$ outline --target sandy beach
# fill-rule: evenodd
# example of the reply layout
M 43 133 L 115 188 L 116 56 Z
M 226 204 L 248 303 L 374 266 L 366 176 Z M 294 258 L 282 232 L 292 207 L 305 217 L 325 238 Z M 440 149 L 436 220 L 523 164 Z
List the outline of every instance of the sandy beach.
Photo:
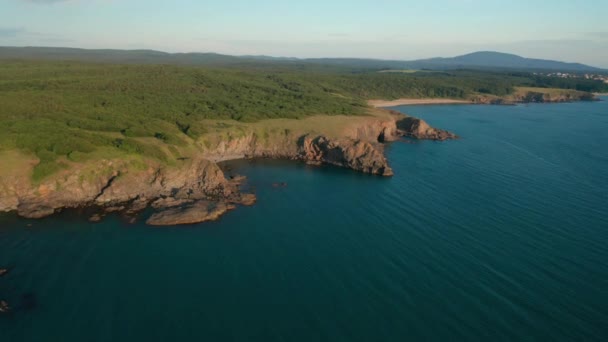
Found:
M 471 101 L 463 100 L 449 99 L 427 98 L 423 98 L 421 99 L 408 99 L 386 100 L 369 100 L 368 103 L 369 105 L 377 108 L 384 107 L 389 107 L 407 105 L 425 105 L 448 104 L 471 104 Z

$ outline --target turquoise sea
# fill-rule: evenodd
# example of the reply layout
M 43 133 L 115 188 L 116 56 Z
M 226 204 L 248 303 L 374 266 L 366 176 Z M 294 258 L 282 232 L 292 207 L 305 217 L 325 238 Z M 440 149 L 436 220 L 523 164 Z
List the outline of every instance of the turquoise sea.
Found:
M 506 106 L 418 106 L 397 108 L 460 135 L 463 139 L 447 142 L 413 141 L 392 143 L 386 151 L 396 176 L 384 179 L 333 167 L 313 167 L 291 162 L 263 161 L 232 161 L 229 166 L 248 178 L 259 199 L 257 206 L 235 210 L 215 223 L 160 229 L 126 223 L 116 216 L 94 225 L 71 212 L 40 221 L 26 221 L 7 214 L 0 216 L 0 266 L 10 266 L 11 272 L 0 280 L 0 295 L 16 308 L 11 315 L 0 315 L 0 341 L 130 341 L 546 341 L 608 341 L 608 102 Z M 274 188 L 276 182 L 286 182 L 288 187 Z

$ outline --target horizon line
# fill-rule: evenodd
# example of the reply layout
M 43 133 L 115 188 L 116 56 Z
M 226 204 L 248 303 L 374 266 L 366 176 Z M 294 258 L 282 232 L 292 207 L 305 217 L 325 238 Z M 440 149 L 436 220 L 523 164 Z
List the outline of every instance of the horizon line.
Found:
M 505 52 L 494 50 L 478 50 L 463 54 L 449 57 L 442 56 L 438 56 L 415 59 L 402 59 L 366 57 L 334 57 L 330 56 L 320 57 L 308 57 L 280 56 L 265 54 L 231 54 L 209 51 L 205 52 L 201 51 L 187 51 L 171 52 L 155 49 L 137 48 L 133 49 L 109 48 L 89 48 L 66 46 L 22 45 L 0 45 L 0 48 L 34 48 L 57 49 L 69 49 L 89 51 L 127 51 L 131 52 L 144 51 L 161 53 L 169 55 L 190 54 L 201 54 L 216 55 L 239 58 L 254 57 L 266 57 L 278 59 L 307 60 L 332 59 L 367 60 L 393 62 L 412 62 L 423 61 L 433 59 L 447 59 L 460 57 L 478 53 L 495 53 L 509 55 L 527 59 L 557 62 L 569 64 L 577 64 L 607 71 L 608 69 L 580 62 L 564 61 L 553 59 L 527 57 L 509 52 Z

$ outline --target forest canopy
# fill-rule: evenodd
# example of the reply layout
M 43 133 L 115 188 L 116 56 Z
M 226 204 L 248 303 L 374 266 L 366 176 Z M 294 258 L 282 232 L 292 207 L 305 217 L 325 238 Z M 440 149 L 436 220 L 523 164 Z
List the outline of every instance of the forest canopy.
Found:
M 73 158 L 77 155 L 88 154 L 100 147 L 106 147 L 121 152 L 142 154 L 164 160 L 166 155 L 137 138 L 151 138 L 163 144 L 179 146 L 190 139 L 196 139 L 207 131 L 205 119 L 229 119 L 245 122 L 276 118 L 300 119 L 312 115 L 364 115 L 368 109 L 366 101 L 370 99 L 421 98 L 445 98 L 464 99 L 480 94 L 503 96 L 512 93 L 515 86 L 544 87 L 555 87 L 588 91 L 606 91 L 606 85 L 592 80 L 558 80 L 526 73 L 467 71 L 443 71 L 383 72 L 326 67 L 233 67 L 229 68 L 164 65 L 124 65 L 75 62 L 2 61 L 0 67 L 0 149 L 18 149 L 35 154 L 44 163 L 52 163 L 59 157 Z

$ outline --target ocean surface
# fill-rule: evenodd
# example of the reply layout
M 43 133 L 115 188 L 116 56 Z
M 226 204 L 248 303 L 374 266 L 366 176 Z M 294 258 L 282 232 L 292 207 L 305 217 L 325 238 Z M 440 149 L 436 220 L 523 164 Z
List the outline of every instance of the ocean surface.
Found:
M 11 272 L 0 280 L 0 295 L 16 308 L 11 315 L 0 315 L 0 342 L 25 341 L 399 341 L 608 341 L 608 102 L 508 106 L 477 106 L 459 105 L 398 107 L 402 111 L 426 119 L 430 124 L 460 134 L 461 140 L 445 142 L 419 141 L 395 142 L 386 149 L 396 176 L 389 178 L 370 176 L 343 169 L 274 161 L 230 162 L 230 168 L 247 176 L 260 201 L 254 207 L 237 209 L 216 222 L 183 227 L 153 228 L 141 224 L 129 225 L 115 215 L 96 225 L 70 212 L 40 221 L 19 220 L 12 215 L 0 216 L 0 267 L 11 267 Z M 276 182 L 287 182 L 287 187 L 272 187 Z

